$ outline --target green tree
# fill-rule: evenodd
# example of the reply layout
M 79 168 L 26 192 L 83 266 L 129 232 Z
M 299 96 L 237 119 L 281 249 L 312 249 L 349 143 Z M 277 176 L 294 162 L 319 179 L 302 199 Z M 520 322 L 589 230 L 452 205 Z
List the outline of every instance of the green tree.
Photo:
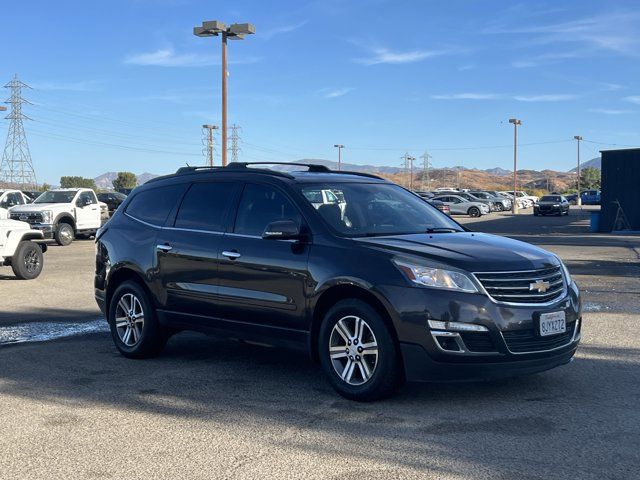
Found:
M 50 185 L 47 183 L 43 183 L 40 188 L 39 190 L 45 192 L 43 191 L 47 191 L 51 189 L 51 185 Z
M 137 183 L 137 179 L 135 174 L 131 172 L 118 172 L 116 179 L 114 179 L 112 183 L 115 190 L 124 189 L 132 189 L 136 187 Z
M 60 179 L 60 184 L 61 188 L 89 188 L 94 190 L 98 189 L 93 179 L 86 178 L 78 176 L 62 176 Z
M 580 186 L 584 189 L 599 189 L 601 182 L 601 170 L 591 167 L 586 167 L 581 172 Z

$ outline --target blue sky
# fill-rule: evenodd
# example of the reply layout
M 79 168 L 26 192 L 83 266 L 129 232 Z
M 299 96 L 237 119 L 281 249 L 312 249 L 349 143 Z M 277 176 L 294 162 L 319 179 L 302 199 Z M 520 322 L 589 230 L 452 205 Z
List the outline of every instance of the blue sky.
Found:
M 255 23 L 257 34 L 243 41 L 229 43 L 229 120 L 242 126 L 242 160 L 288 161 L 303 158 L 336 158 L 334 143 L 345 143 L 344 162 L 398 165 L 405 150 L 417 157 L 428 149 L 435 167 L 459 165 L 481 168 L 512 166 L 512 131 L 508 117 L 522 118 L 520 168 L 569 170 L 575 163 L 575 134 L 595 143 L 584 142 L 583 158 L 593 158 L 599 149 L 623 145 L 640 145 L 640 13 L 636 2 L 564 1 L 547 2 L 375 0 L 263 1 L 133 0 L 55 1 L 10 2 L 3 7 L 1 79 L 8 81 L 15 72 L 34 89 L 24 93 L 34 104 L 24 110 L 34 120 L 25 124 L 38 179 L 55 183 L 61 175 L 75 174 L 92 177 L 109 170 L 166 173 L 187 162 L 202 163 L 201 123 L 220 123 L 219 40 L 193 37 L 191 29 L 205 19 Z M 2 142 L 8 126 L 6 119 L 0 126 Z

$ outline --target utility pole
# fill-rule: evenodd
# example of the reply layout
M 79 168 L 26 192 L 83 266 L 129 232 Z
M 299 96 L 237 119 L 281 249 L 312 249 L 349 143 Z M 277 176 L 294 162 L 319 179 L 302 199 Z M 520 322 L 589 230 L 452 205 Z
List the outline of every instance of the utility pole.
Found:
M 424 180 L 426 176 L 426 186 L 427 184 L 426 190 L 430 190 L 430 183 L 429 170 L 430 166 L 429 159 L 433 157 L 427 153 L 426 149 L 424 153 L 420 158 L 423 160 L 423 177 L 422 188 L 424 191 Z
M 238 133 L 242 128 L 234 123 L 231 127 L 231 162 L 238 162 L 238 154 L 240 150 L 239 146 L 239 142 L 240 138 Z
M 577 192 L 576 203 L 578 206 L 582 206 L 581 197 L 581 190 L 580 186 L 581 180 L 581 176 L 580 153 L 580 142 L 584 137 L 577 135 L 573 137 L 577 142 Z
M 342 144 L 334 144 L 334 147 L 337 148 L 338 152 L 338 169 L 340 172 L 341 168 L 341 150 L 346 147 Z
M 409 153 L 405 153 L 405 154 L 402 158 L 404 161 L 404 166 L 405 176 L 407 172 L 408 172 L 410 176 L 409 179 L 409 188 L 412 192 L 413 190 L 413 163 L 416 159 L 408 154 Z
M 206 157 L 206 164 L 211 167 L 214 165 L 214 142 L 213 131 L 218 129 L 217 125 L 206 124 L 202 126 L 205 138 L 206 150 L 205 149 Z
M 514 187 L 513 192 L 512 213 L 516 214 L 518 213 L 517 196 L 516 197 L 517 191 L 517 134 L 518 126 L 522 124 L 521 120 L 514 118 L 509 119 L 509 123 L 512 123 L 514 126 L 514 160 L 513 183 Z
M 460 179 L 461 177 L 460 168 L 458 165 L 456 168 L 457 186 L 458 191 L 460 191 L 461 187 L 461 183 Z
M 222 163 L 223 167 L 227 165 L 227 78 L 228 74 L 227 65 L 227 39 L 242 40 L 246 35 L 255 34 L 255 26 L 249 23 L 239 24 L 232 24 L 228 27 L 223 23 L 219 21 L 204 21 L 200 27 L 194 27 L 193 31 L 194 35 L 200 37 L 221 36 L 222 41 L 221 60 L 221 64 L 222 110 L 221 135 Z
M 22 98 L 22 88 L 32 88 L 19 80 L 16 74 L 13 79 L 3 87 L 11 89 L 11 97 L 5 103 L 11 105 L 11 111 L 5 118 L 10 120 L 10 123 L 2 159 L 0 163 L 0 181 L 16 186 L 18 185 L 23 189 L 30 187 L 36 187 L 37 183 L 34 169 L 22 120 L 32 120 L 22 112 L 22 104 L 32 105 L 29 101 Z

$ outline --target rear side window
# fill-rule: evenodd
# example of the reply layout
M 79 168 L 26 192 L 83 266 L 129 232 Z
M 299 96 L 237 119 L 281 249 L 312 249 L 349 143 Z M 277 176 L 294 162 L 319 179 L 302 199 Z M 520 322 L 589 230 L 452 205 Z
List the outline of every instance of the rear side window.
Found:
M 135 195 L 127 207 L 126 213 L 136 219 L 158 226 L 162 226 L 165 222 L 168 216 L 179 200 L 184 190 L 184 185 L 169 185 L 171 186 L 161 187 L 143 191 Z
M 263 233 L 267 225 L 273 221 L 287 219 L 292 219 L 300 224 L 301 220 L 301 215 L 295 206 L 282 194 L 277 190 L 269 186 L 253 184 L 246 184 L 238 210 L 234 232 L 239 234 L 259 236 Z
M 221 182 L 217 183 L 199 183 L 193 184 L 184 197 L 176 218 L 175 227 L 211 231 L 223 231 L 225 217 L 230 199 L 237 187 L 236 183 Z

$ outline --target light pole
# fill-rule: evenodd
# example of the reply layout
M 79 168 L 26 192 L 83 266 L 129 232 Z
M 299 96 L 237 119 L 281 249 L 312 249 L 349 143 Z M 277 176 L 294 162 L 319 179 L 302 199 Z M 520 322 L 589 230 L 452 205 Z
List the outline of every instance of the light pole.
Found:
M 341 168 L 341 150 L 346 147 L 342 144 L 334 144 L 334 147 L 338 149 L 338 169 L 340 172 Z
M 522 124 L 521 120 L 514 118 L 509 119 L 509 123 L 512 123 L 514 126 L 514 161 L 513 184 L 514 184 L 513 195 L 512 212 L 515 214 L 518 214 L 517 196 L 516 197 L 517 191 L 517 132 L 518 126 Z
M 406 157 L 406 161 L 408 161 L 410 166 L 409 169 L 410 173 L 409 184 L 409 190 L 413 192 L 413 169 L 414 161 L 416 160 L 415 157 L 407 155 Z
M 222 110 L 221 135 L 222 165 L 227 166 L 227 39 L 238 40 L 243 39 L 246 35 L 255 33 L 255 29 L 254 25 L 249 23 L 237 24 L 232 24 L 228 27 L 223 23 L 219 21 L 204 21 L 200 27 L 194 27 L 193 31 L 194 35 L 201 37 L 222 36 L 222 49 L 221 53 L 222 73 Z
M 576 205 L 580 206 L 582 205 L 581 201 L 580 180 L 581 182 L 580 174 L 581 176 L 580 155 L 580 141 L 584 139 L 578 135 L 574 136 L 574 138 L 577 142 L 577 190 Z

